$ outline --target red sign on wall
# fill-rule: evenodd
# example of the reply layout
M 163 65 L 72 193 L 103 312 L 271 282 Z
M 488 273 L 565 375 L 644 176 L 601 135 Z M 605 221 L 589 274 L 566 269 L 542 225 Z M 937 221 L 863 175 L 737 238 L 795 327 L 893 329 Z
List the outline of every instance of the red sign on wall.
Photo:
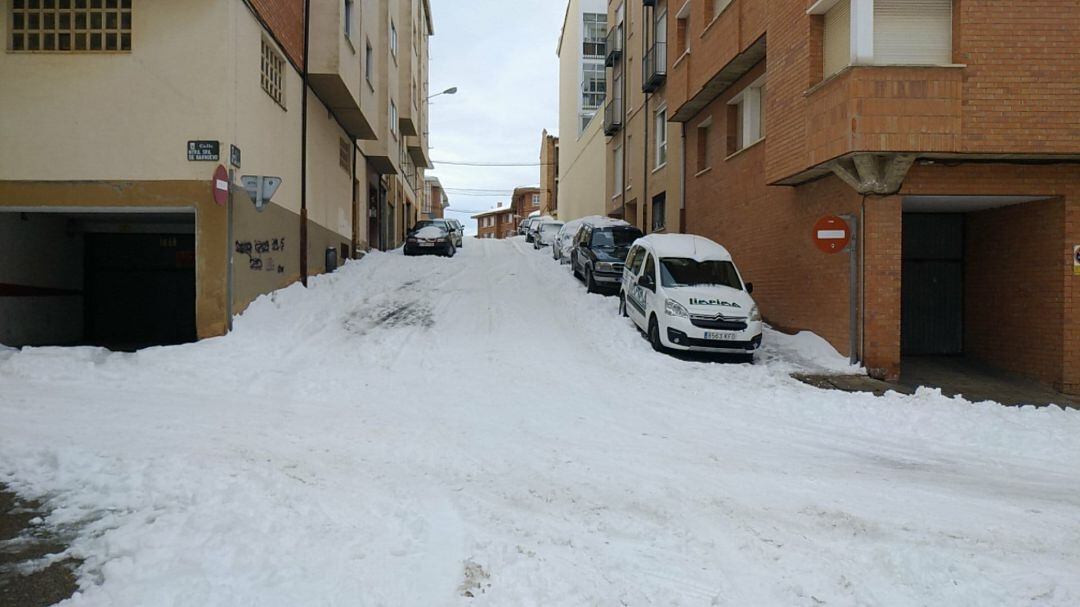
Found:
M 829 254 L 841 252 L 845 250 L 851 241 L 851 228 L 842 218 L 834 216 L 820 218 L 814 226 L 813 238 L 816 246 L 822 251 Z
M 228 201 L 230 187 L 228 170 L 223 166 L 219 165 L 215 171 L 213 179 L 213 196 L 215 203 L 221 206 L 225 206 Z

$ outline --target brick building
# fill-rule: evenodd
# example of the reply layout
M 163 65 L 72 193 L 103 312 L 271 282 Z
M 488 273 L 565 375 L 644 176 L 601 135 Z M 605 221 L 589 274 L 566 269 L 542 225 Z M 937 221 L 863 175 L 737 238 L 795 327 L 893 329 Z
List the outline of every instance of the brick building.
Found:
M 426 197 L 424 195 L 424 205 L 422 208 L 422 218 L 429 219 L 441 219 L 445 217 L 445 209 L 450 206 L 449 198 L 440 180 L 436 177 L 429 176 L 425 178 Z
M 513 207 L 503 207 L 500 202 L 498 208 L 472 216 L 477 222 L 478 229 L 477 238 L 484 239 L 503 239 L 513 237 L 516 233 L 517 223 Z
M 540 210 L 542 215 L 558 217 L 558 205 L 559 167 L 558 163 L 559 151 L 559 137 L 548 134 L 545 129 L 542 138 L 540 157 Z
M 1080 60 L 1080 6 L 1073 0 L 1008 3 L 989 0 L 774 0 L 689 0 L 668 20 L 669 64 L 666 95 L 671 118 L 685 127 L 686 230 L 711 237 L 732 250 L 769 322 L 781 328 L 814 330 L 846 353 L 852 337 L 858 355 L 875 376 L 897 378 L 906 355 L 962 355 L 1037 379 L 1069 393 L 1080 393 L 1080 276 L 1074 275 L 1074 245 L 1080 245 Z M 820 253 L 811 243 L 812 226 L 819 216 L 849 214 L 858 221 L 857 332 L 849 331 L 849 258 Z
M 534 213 L 540 213 L 542 204 L 542 191 L 540 187 L 517 187 L 513 192 L 510 207 L 513 212 L 513 216 L 512 220 L 517 224 L 530 216 Z

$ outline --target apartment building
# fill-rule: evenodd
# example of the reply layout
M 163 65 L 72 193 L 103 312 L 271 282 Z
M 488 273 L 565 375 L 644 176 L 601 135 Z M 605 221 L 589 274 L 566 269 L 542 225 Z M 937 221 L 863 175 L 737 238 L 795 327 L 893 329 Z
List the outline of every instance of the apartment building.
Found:
M 425 193 L 422 211 L 422 219 L 441 219 L 445 217 L 445 210 L 449 207 L 450 203 L 449 198 L 444 189 L 440 180 L 436 177 L 429 176 L 425 178 Z
M 477 238 L 484 239 L 503 239 L 510 238 L 516 235 L 517 225 L 513 208 L 499 203 L 497 208 L 489 211 L 471 216 L 477 223 L 478 229 Z
M 513 212 L 513 220 L 518 223 L 527 218 L 541 212 L 542 200 L 542 189 L 534 186 L 528 186 L 515 188 L 512 194 L 510 206 Z
M 1080 181 L 1080 103 L 1080 44 L 1076 35 L 1080 6 L 1072 0 L 1041 1 L 1038 6 L 982 0 L 689 0 L 668 17 L 669 60 L 666 99 L 670 119 L 683 125 L 686 174 L 685 218 L 687 229 L 721 241 L 734 254 L 769 322 L 784 329 L 813 329 L 845 353 L 853 350 L 876 377 L 897 378 L 907 356 L 963 355 L 1009 372 L 1025 375 L 1070 393 L 1080 392 Z M 849 256 L 818 252 L 812 241 L 817 218 L 844 215 L 856 229 L 855 292 L 849 290 Z M 855 300 L 855 323 L 848 311 Z
M 590 215 L 603 215 L 605 211 L 604 179 L 597 179 L 605 172 L 604 153 L 605 142 L 602 130 L 602 110 L 606 92 L 606 78 L 604 64 L 607 24 L 607 9 L 605 0 L 568 0 L 557 52 L 560 66 L 559 83 L 559 108 L 558 187 L 556 195 L 559 202 L 560 219 L 570 220 Z
M 304 25 L 304 0 L 191 0 L 183 3 L 7 1 L 0 19 L 0 81 L 0 250 L 0 343 L 11 346 L 89 344 L 120 348 L 185 342 L 226 333 L 232 318 L 258 296 L 333 268 L 371 246 L 393 246 L 397 227 L 409 221 L 408 204 L 423 204 L 416 186 L 426 165 L 426 38 L 433 32 L 427 0 L 374 0 L 361 3 L 312 0 L 309 25 Z M 411 74 L 417 85 L 401 85 L 397 73 Z M 400 28 L 400 50 L 391 48 L 394 27 Z M 357 142 L 376 151 L 368 157 L 358 153 Z M 402 213 L 398 220 L 384 206 Z
M 607 97 L 604 108 L 603 132 L 607 138 L 606 151 L 605 215 L 625 219 L 646 233 L 681 232 L 682 184 L 682 124 L 670 122 L 667 96 L 668 38 L 670 11 L 681 8 L 666 0 L 643 1 L 625 0 L 608 0 L 608 27 L 605 64 L 608 69 Z
M 559 166 L 558 162 L 559 148 L 559 138 L 544 130 L 542 135 L 540 155 L 540 210 L 542 215 L 558 217 L 558 202 Z

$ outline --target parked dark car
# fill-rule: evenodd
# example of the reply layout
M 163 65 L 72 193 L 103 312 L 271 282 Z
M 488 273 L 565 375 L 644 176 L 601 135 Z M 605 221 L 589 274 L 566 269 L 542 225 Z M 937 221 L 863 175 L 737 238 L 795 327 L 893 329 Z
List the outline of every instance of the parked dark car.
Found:
M 407 235 L 404 253 L 408 256 L 433 254 L 452 257 L 456 254 L 457 248 L 454 242 L 454 237 L 447 224 L 440 220 L 426 220 L 417 222 Z
M 614 292 L 618 290 L 621 280 L 627 254 L 634 241 L 643 236 L 642 232 L 626 222 L 608 219 L 586 222 L 578 232 L 571 253 L 571 268 L 575 276 L 585 282 L 588 292 L 593 293 L 604 291 Z

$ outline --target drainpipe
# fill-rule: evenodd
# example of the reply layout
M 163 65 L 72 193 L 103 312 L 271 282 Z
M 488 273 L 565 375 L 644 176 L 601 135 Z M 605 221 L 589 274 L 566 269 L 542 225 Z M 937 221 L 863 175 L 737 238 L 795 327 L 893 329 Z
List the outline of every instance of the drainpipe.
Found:
M 303 285 L 308 287 L 308 236 L 307 179 L 307 148 L 308 116 L 308 73 L 310 42 L 310 26 L 311 0 L 305 0 L 304 7 L 304 34 L 302 74 L 302 131 L 301 154 L 301 186 L 300 249 L 300 278 Z
M 680 129 L 680 145 L 681 151 L 680 174 L 680 189 L 679 212 L 679 231 L 685 233 L 686 231 L 685 218 L 686 210 L 686 189 L 687 185 L 686 162 L 686 123 L 684 123 Z
M 643 147 L 643 176 L 641 208 L 641 215 L 643 219 L 642 232 L 649 233 L 648 217 L 651 203 L 648 186 L 650 173 L 649 168 L 649 111 L 651 94 L 646 92 L 644 96 L 643 117 L 644 130 Z M 646 15 L 648 11 L 643 5 L 641 24 L 642 28 L 642 46 L 643 50 L 641 62 L 643 85 L 646 77 L 646 58 L 649 48 L 649 32 L 650 28 L 646 26 Z
M 623 107 L 619 109 L 622 114 L 622 148 L 623 152 L 622 165 L 623 182 L 619 184 L 619 194 L 621 202 L 621 211 L 622 219 L 626 221 L 626 209 L 627 205 L 625 200 L 626 184 L 628 177 L 628 161 L 627 135 L 629 112 L 628 107 L 626 58 L 628 34 L 628 18 L 626 12 L 632 9 L 628 7 L 624 13 L 623 30 L 622 34 L 623 56 L 621 61 L 622 79 L 621 91 Z

